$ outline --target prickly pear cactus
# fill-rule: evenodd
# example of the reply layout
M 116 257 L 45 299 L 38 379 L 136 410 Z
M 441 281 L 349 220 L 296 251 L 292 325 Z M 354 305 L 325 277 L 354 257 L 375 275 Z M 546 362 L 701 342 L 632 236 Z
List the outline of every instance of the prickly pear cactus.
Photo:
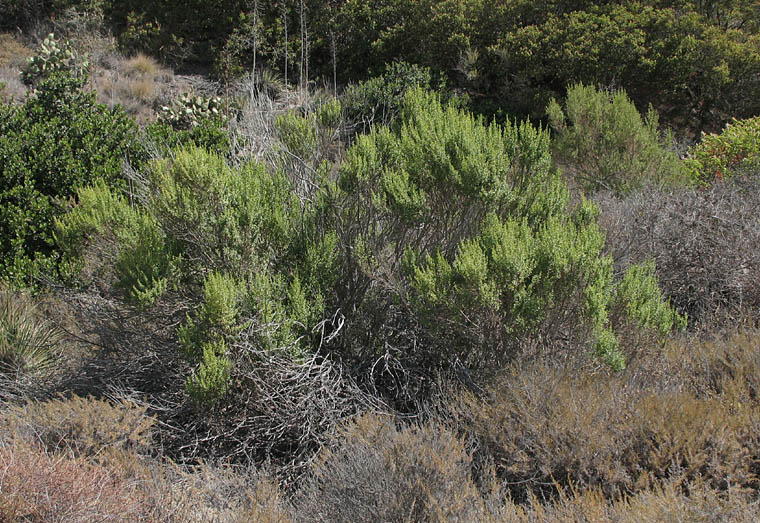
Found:
M 33 87 L 42 80 L 57 72 L 66 71 L 84 83 L 89 72 L 90 63 L 86 55 L 81 56 L 71 46 L 68 41 L 60 43 L 56 40 L 54 34 L 50 33 L 40 46 L 38 54 L 27 59 L 27 63 L 22 71 L 22 79 L 27 86 Z
M 213 118 L 223 118 L 223 100 L 219 97 L 207 97 L 186 93 L 178 97 L 168 106 L 161 106 L 159 113 L 159 120 L 169 124 L 176 129 L 188 129 L 197 125 L 203 120 Z

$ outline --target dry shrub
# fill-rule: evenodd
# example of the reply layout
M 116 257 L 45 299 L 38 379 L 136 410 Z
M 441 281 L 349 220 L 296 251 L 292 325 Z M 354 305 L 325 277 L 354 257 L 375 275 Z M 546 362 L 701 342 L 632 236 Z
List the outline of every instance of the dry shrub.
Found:
M 264 523 L 284 523 L 290 521 L 284 497 L 274 481 L 254 470 L 239 470 L 228 467 L 202 464 L 192 467 L 183 467 L 173 464 L 154 464 L 146 468 L 140 484 L 147 504 L 152 507 L 153 514 L 160 521 L 203 522 L 212 521 L 254 521 Z
M 22 406 L 9 407 L 4 413 L 4 419 L 0 424 L 2 431 L 11 437 L 40 444 L 49 452 L 64 451 L 73 456 L 104 458 L 119 452 L 135 452 L 148 453 L 152 442 L 151 435 L 154 419 L 146 415 L 146 409 L 128 401 L 113 402 L 103 399 L 74 397 L 67 399 L 63 398 L 39 402 L 31 402 Z
M 16 441 L 0 446 L 0 521 L 84 522 L 114 520 L 147 520 L 147 508 L 135 484 L 127 482 L 112 474 L 104 467 L 87 463 L 82 459 L 65 457 L 59 454 L 49 453 L 38 447 L 24 442 Z
M 267 462 L 278 468 L 277 473 L 283 484 L 289 486 L 302 475 L 318 450 L 329 441 L 339 424 L 362 412 L 380 410 L 386 408 L 381 401 L 360 389 L 343 365 L 317 353 L 296 361 L 286 352 L 258 347 L 254 340 L 239 340 L 231 349 L 247 353 L 238 362 L 233 375 L 235 384 L 225 398 L 224 408 L 214 409 L 199 407 L 185 413 L 177 411 L 178 419 L 170 421 L 173 425 L 182 424 L 185 433 L 177 434 L 178 440 L 164 442 L 172 447 L 178 447 L 183 459 L 204 458 L 236 463 Z
M 678 481 L 685 485 L 700 479 L 713 489 L 738 492 L 756 487 L 755 464 L 760 449 L 756 435 L 760 410 L 756 405 L 738 405 L 733 398 L 721 396 L 699 398 L 688 392 L 680 392 L 675 382 L 669 390 L 641 387 L 636 375 L 625 373 L 617 376 L 581 375 L 535 366 L 506 371 L 504 379 L 480 397 L 466 392 L 450 405 L 447 416 L 455 429 L 466 436 L 475 450 L 475 464 L 492 463 L 513 499 L 523 503 L 532 495 L 549 498 L 556 497 L 558 490 L 574 485 L 579 490 L 596 488 L 609 498 L 651 489 L 665 480 Z
M 683 339 L 671 342 L 664 353 L 665 362 L 671 374 L 682 384 L 684 389 L 699 397 L 721 397 L 727 401 L 754 406 L 760 404 L 760 332 L 754 329 L 736 331 L 725 336 L 698 341 Z
M 546 504 L 532 495 L 528 504 L 517 505 L 507 500 L 497 516 L 488 521 L 531 522 L 574 522 L 583 521 L 598 522 L 635 523 L 671 521 L 721 521 L 754 522 L 760 516 L 757 504 L 745 496 L 727 496 L 704 485 L 692 486 L 686 492 L 677 484 L 669 482 L 652 489 L 614 502 L 608 501 L 599 489 L 594 489 L 561 493 L 556 500 Z
M 760 206 L 760 182 L 756 179 L 747 178 L 730 182 L 718 183 L 707 189 L 694 189 L 670 193 L 649 187 L 620 200 L 608 195 L 595 196 L 602 210 L 602 223 L 607 232 L 607 247 L 614 259 L 617 273 L 621 273 L 631 264 L 654 259 L 661 289 L 680 313 L 687 313 L 690 325 L 697 329 L 708 330 L 715 326 L 741 322 L 749 316 L 756 316 L 760 307 L 760 222 L 757 218 L 757 210 Z
M 391 419 L 377 415 L 365 415 L 350 423 L 333 442 L 335 448 L 322 453 L 313 467 L 313 474 L 296 497 L 297 519 L 304 521 L 359 522 L 424 521 L 473 521 L 482 516 L 484 508 L 481 497 L 470 477 L 471 460 L 461 440 L 442 426 L 432 423 L 420 427 L 414 426 L 398 428 Z

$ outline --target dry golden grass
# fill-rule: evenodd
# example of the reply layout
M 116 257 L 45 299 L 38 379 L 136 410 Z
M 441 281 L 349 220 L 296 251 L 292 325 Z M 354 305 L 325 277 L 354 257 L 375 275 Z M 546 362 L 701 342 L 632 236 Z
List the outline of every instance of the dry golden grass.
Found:
M 154 108 L 158 100 L 169 98 L 174 90 L 175 78 L 171 71 L 163 67 L 152 58 L 143 54 L 138 54 L 129 58 L 116 58 L 109 67 L 102 67 L 94 71 L 94 82 L 99 101 L 111 107 L 118 105 L 135 118 L 139 124 L 145 124 L 155 119 Z
M 8 67 L 14 69 L 20 69 L 25 63 L 26 59 L 34 54 L 34 50 L 26 46 L 21 42 L 11 33 L 0 33 L 0 68 Z
M 142 53 L 138 53 L 134 56 L 123 60 L 120 66 L 120 71 L 129 76 L 154 77 L 164 72 L 156 60 Z
M 152 101 L 155 96 L 156 84 L 154 81 L 146 80 L 135 80 L 129 84 L 129 93 L 137 100 L 145 102 Z

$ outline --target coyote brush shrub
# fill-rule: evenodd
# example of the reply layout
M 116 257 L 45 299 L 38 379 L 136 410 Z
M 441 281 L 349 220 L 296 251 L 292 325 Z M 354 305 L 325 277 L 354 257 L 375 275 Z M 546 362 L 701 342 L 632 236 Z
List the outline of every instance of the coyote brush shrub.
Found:
M 658 114 L 651 106 L 644 120 L 623 90 L 609 92 L 580 84 L 569 87 L 564 111 L 556 100 L 552 100 L 546 110 L 555 133 L 554 146 L 557 158 L 586 190 L 592 192 L 602 189 L 610 190 L 620 194 L 626 193 L 646 183 L 672 183 L 685 178 L 676 153 L 665 150 L 664 141 L 658 129 Z

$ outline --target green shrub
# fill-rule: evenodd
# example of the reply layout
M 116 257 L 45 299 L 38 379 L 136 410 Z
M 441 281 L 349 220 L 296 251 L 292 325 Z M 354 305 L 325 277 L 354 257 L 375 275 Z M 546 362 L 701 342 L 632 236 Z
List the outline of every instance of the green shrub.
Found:
M 436 96 L 417 89 L 406 96 L 396 130 L 378 128 L 358 138 L 340 169 L 340 185 L 352 229 L 346 258 L 355 260 L 363 275 L 381 294 L 367 294 L 367 300 L 389 300 L 380 310 L 402 309 L 414 323 L 395 327 L 405 330 L 393 335 L 415 339 L 412 357 L 437 358 L 439 362 L 460 359 L 474 366 L 509 359 L 519 352 L 520 343 L 535 338 L 551 339 L 557 321 L 580 334 L 589 328 L 596 353 L 616 369 L 625 366 L 609 318 L 614 292 L 611 258 L 602 255 L 604 239 L 596 224 L 597 208 L 586 200 L 571 211 L 567 187 L 551 165 L 548 134 L 527 124 L 485 125 L 481 120 L 451 106 L 443 106 Z M 394 328 L 391 318 L 375 319 L 387 329 Z M 369 348 L 385 342 L 367 338 L 362 344 Z M 656 313 L 670 314 L 667 305 Z
M 341 100 L 347 121 L 356 125 L 359 132 L 367 132 L 372 124 L 387 125 L 392 123 L 398 114 L 404 96 L 407 91 L 414 88 L 420 88 L 427 89 L 431 87 L 432 77 L 428 68 L 402 62 L 395 62 L 388 65 L 382 75 L 359 83 L 348 86 Z
M 760 166 L 760 116 L 743 120 L 735 120 L 727 125 L 720 134 L 703 134 L 700 143 L 690 149 L 686 164 L 693 177 L 704 183 L 709 183 L 714 180 L 720 180 L 739 174 L 750 173 L 754 174 Z
M 546 110 L 555 133 L 554 147 L 557 160 L 569 170 L 571 174 L 585 190 L 592 192 L 603 189 L 622 194 L 648 183 L 664 184 L 676 182 L 684 178 L 677 156 L 664 148 L 665 142 L 658 129 L 658 115 L 651 107 L 643 120 L 625 92 L 621 90 L 609 92 L 580 84 L 569 87 L 564 111 L 556 101 L 552 100 Z
M 112 186 L 121 185 L 122 161 L 137 152 L 135 125 L 120 109 L 111 110 L 94 102 L 94 95 L 79 90 L 80 81 L 65 73 L 57 73 L 38 82 L 35 93 L 20 107 L 0 106 L 0 170 L 3 174 L 0 187 L 0 278 L 19 282 L 29 282 L 37 271 L 51 262 L 57 255 L 52 243 L 53 221 L 65 208 L 64 203 L 75 195 L 77 189 L 101 180 Z
M 197 124 L 186 129 L 175 129 L 171 124 L 159 121 L 150 124 L 145 128 L 146 140 L 155 147 L 158 157 L 169 157 L 172 150 L 193 146 L 204 148 L 218 155 L 225 156 L 230 153 L 230 138 L 223 121 L 217 118 L 206 118 L 198 121 Z
M 55 240 L 63 255 L 63 260 L 75 273 L 86 240 L 95 234 L 102 239 L 111 237 L 112 241 L 112 263 L 116 278 L 115 286 L 123 291 L 128 299 L 135 305 L 146 307 L 154 303 L 166 290 L 170 280 L 176 276 L 181 260 L 169 237 L 167 238 L 154 217 L 143 209 L 131 206 L 125 198 L 110 189 L 101 180 L 94 185 L 80 189 L 77 193 L 79 204 L 56 221 Z
M 187 392 L 196 402 L 207 405 L 212 404 L 221 399 L 228 391 L 230 384 L 230 373 L 232 362 L 225 356 L 226 348 L 224 341 L 215 343 L 207 343 L 202 346 L 202 358 L 199 366 L 194 375 L 188 378 L 186 385 Z
M 223 274 L 217 273 L 210 273 L 205 280 L 203 287 L 203 301 L 195 316 L 195 319 L 188 318 L 185 324 L 180 328 L 178 333 L 180 342 L 187 355 L 194 358 L 202 356 L 205 352 L 206 346 L 210 343 L 224 344 L 225 338 L 234 334 L 239 314 L 239 302 L 241 298 L 240 286 L 235 280 Z
M 482 70 L 490 81 L 490 90 L 500 95 L 511 112 L 536 114 L 536 109 L 545 108 L 551 98 L 558 97 L 565 86 L 579 82 L 605 86 L 619 86 L 625 89 L 640 108 L 652 103 L 659 111 L 667 111 L 682 124 L 699 128 L 717 123 L 727 115 L 750 116 L 757 113 L 758 74 L 760 63 L 755 34 L 741 30 L 718 27 L 696 12 L 674 2 L 644 2 L 566 3 L 565 9 L 558 9 L 555 3 L 530 5 L 529 23 L 504 22 L 515 25 L 497 35 L 498 43 L 489 49 L 490 67 Z M 512 12 L 513 20 L 526 15 Z
M 150 212 L 157 220 L 167 237 L 173 238 L 188 264 L 191 272 L 219 271 L 235 277 L 243 277 L 267 268 L 270 261 L 286 254 L 293 226 L 300 213 L 300 207 L 287 179 L 279 173 L 270 173 L 262 164 L 250 163 L 233 169 L 219 156 L 197 147 L 191 147 L 176 152 L 174 160 L 157 160 L 150 165 L 147 184 L 144 189 L 148 194 Z

